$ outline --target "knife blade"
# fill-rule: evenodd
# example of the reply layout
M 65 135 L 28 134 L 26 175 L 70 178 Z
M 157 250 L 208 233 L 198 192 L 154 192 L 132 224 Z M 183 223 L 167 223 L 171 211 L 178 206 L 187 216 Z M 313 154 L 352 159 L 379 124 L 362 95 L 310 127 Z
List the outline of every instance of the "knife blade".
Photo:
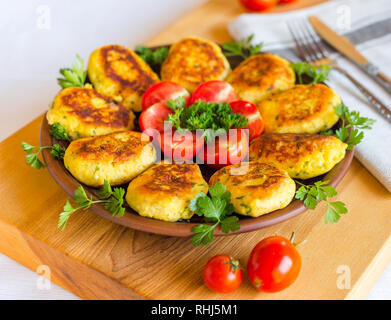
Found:
M 330 28 L 318 18 L 315 16 L 310 16 L 308 19 L 311 24 L 320 37 L 342 54 L 355 63 L 366 73 L 372 78 L 380 85 L 389 93 L 391 94 L 391 81 L 384 73 L 380 72 L 378 67 L 369 62 L 355 47 L 347 38 L 339 34 Z

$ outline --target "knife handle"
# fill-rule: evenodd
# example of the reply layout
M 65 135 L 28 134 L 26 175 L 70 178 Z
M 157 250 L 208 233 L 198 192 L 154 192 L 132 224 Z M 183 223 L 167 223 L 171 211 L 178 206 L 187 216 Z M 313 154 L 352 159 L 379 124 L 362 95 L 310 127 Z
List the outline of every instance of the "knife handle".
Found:
M 338 71 L 344 75 L 361 91 L 376 109 L 377 112 L 381 114 L 390 124 L 391 122 L 391 111 L 375 96 L 367 89 L 357 80 L 353 77 L 346 71 L 343 69 L 339 67 L 335 67 L 334 69 Z
M 391 89 L 391 79 L 388 78 L 384 73 L 380 72 L 376 75 L 386 84 L 387 87 Z
M 361 65 L 360 66 L 363 71 L 364 71 L 370 76 L 379 84 L 389 93 L 391 94 L 391 80 L 383 73 L 379 71 L 378 67 L 370 63 L 367 64 Z

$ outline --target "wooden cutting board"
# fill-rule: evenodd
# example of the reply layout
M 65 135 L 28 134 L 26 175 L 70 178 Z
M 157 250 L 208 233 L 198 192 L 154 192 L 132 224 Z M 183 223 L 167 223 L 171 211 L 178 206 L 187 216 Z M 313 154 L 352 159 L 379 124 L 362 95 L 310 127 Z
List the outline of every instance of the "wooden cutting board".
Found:
M 118 226 L 87 211 L 76 214 L 71 218 L 64 233 L 56 228 L 59 213 L 68 197 L 53 180 L 47 170 L 37 171 L 25 165 L 23 152 L 19 142 L 24 141 L 38 145 L 41 116 L 0 144 L 0 251 L 20 263 L 35 271 L 41 265 L 49 265 L 51 280 L 84 299 L 331 299 L 364 298 L 391 259 L 391 195 L 355 159 L 348 173 L 338 187 L 339 199 L 345 201 L 350 212 L 336 225 L 325 225 L 323 221 L 325 206 L 321 204 L 316 211 L 309 211 L 289 221 L 269 228 L 246 234 L 218 238 L 208 247 L 192 247 L 190 239 L 164 237 L 135 231 Z M 296 241 L 308 240 L 300 249 L 303 260 L 303 267 L 298 280 L 289 288 L 281 293 L 271 294 L 257 293 L 246 278 L 237 292 L 226 295 L 213 294 L 202 283 L 202 269 L 207 260 L 215 254 L 226 253 L 239 258 L 245 265 L 252 247 L 264 237 L 277 234 L 288 236 L 293 230 L 297 233 Z M 173 42 L 181 36 L 198 35 L 222 42 L 230 39 L 226 29 L 226 23 L 243 11 L 235 0 L 212 0 L 186 16 L 148 43 L 154 45 Z M 301 0 L 290 6 L 279 6 L 274 12 L 322 2 Z M 339 276 L 349 276 L 350 272 L 350 284 Z

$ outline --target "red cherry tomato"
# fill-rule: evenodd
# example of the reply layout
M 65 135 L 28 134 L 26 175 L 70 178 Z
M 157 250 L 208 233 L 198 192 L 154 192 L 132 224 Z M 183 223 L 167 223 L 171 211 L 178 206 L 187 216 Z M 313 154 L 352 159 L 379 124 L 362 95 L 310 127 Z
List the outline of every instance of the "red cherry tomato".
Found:
M 142 112 L 139 118 L 139 124 L 141 131 L 147 134 L 152 137 L 154 136 L 157 131 L 160 132 L 164 130 L 164 122 L 167 118 L 169 114 L 174 113 L 171 109 L 162 103 L 157 103 Z
M 228 83 L 224 81 L 216 80 L 205 82 L 198 86 L 194 92 L 192 96 L 190 101 L 190 105 L 199 100 L 218 103 L 225 102 L 229 103 L 239 99 L 235 91 L 232 86 Z
M 279 3 L 284 3 L 282 4 L 286 3 L 290 3 L 298 1 L 296 0 L 279 0 Z
M 230 103 L 231 108 L 234 113 L 238 113 L 243 115 L 247 117 L 248 121 L 247 126 L 243 129 L 249 129 L 249 139 L 250 141 L 256 137 L 258 137 L 263 131 L 264 127 L 264 123 L 262 118 L 257 108 L 253 103 L 245 101 L 240 100 Z
M 254 11 L 261 11 L 269 9 L 275 7 L 278 2 L 278 0 L 240 0 L 240 1 L 244 7 L 245 7 L 249 10 Z
M 153 85 L 147 89 L 142 98 L 141 106 L 143 111 L 147 109 L 156 103 L 161 103 L 165 104 L 169 100 L 173 100 L 181 96 L 184 96 L 186 104 L 187 105 L 190 99 L 190 95 L 188 91 L 184 88 L 178 84 L 170 81 L 163 81 Z
M 216 169 L 221 168 L 228 165 L 239 163 L 245 159 L 249 151 L 249 143 L 248 138 L 244 130 L 240 129 L 230 129 L 228 134 L 217 137 L 215 142 L 211 142 L 204 145 L 204 149 L 198 154 L 202 159 L 204 163 L 211 167 Z
M 221 293 L 228 293 L 232 292 L 237 289 L 240 285 L 242 281 L 242 271 L 240 268 L 239 261 L 232 258 L 227 255 L 216 255 L 210 259 L 207 263 L 204 268 L 203 275 L 204 282 L 209 289 L 216 292 Z
M 273 236 L 264 239 L 257 244 L 252 251 L 249 258 L 247 268 L 247 272 L 249 279 L 257 290 L 267 292 L 275 292 L 283 290 L 292 284 L 298 276 L 301 268 L 301 257 L 297 250 L 290 240 L 280 236 Z
M 170 130 L 166 130 L 161 133 L 157 140 L 158 143 L 161 150 L 165 155 L 165 159 L 170 161 L 177 162 L 183 162 L 192 159 L 200 150 L 204 144 L 204 140 L 201 136 L 191 131 L 187 131 L 183 133 L 179 133 L 178 131 L 173 132 Z

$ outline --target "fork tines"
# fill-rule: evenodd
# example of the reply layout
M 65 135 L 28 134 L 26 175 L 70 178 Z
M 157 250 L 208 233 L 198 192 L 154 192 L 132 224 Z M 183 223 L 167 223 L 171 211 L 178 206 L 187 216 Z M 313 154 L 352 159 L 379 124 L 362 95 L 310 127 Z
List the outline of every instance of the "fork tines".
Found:
M 296 19 L 298 20 L 288 21 L 287 24 L 288 28 L 293 38 L 302 60 L 313 63 L 323 59 L 328 59 L 329 53 L 322 41 L 315 32 L 312 27 L 306 19 Z

